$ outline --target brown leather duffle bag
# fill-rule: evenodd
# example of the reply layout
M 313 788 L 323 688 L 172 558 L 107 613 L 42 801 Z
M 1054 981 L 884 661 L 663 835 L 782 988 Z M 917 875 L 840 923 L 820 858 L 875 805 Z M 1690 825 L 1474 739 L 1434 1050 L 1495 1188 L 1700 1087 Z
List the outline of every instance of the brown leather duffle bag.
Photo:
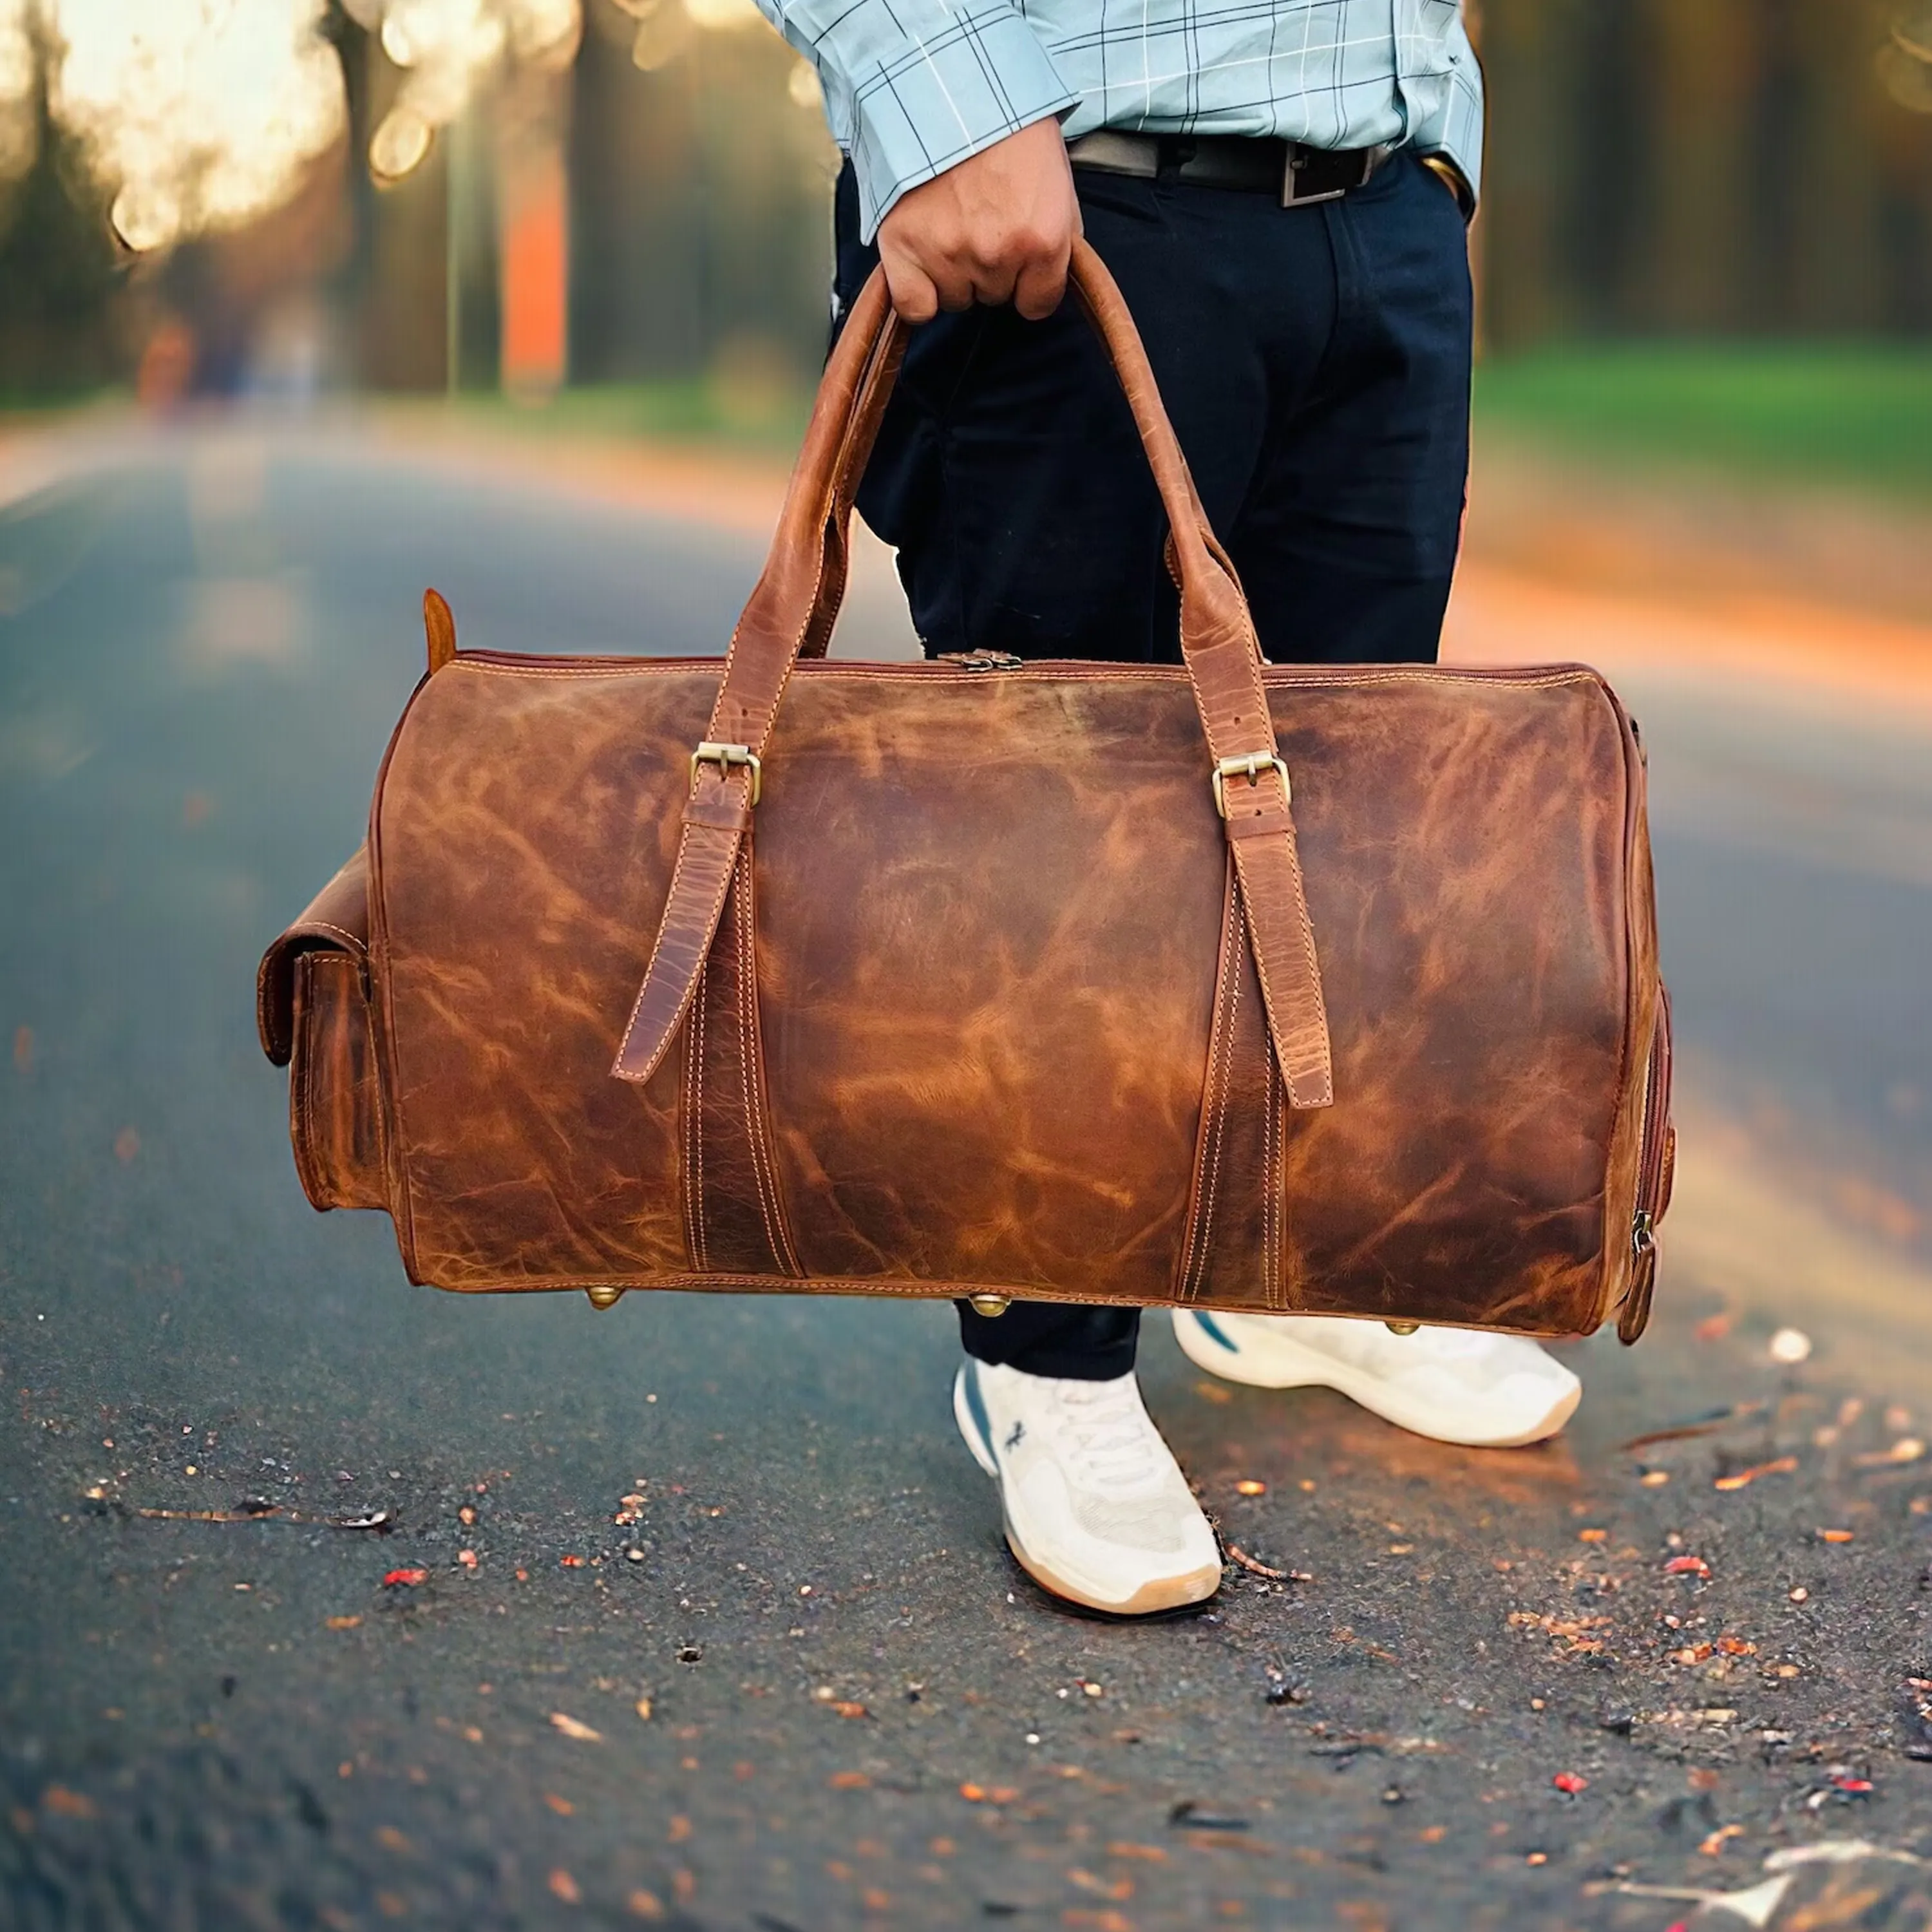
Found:
M 1118 290 L 1083 246 L 1073 284 L 1118 370 L 1169 517 L 1185 668 L 972 658 L 902 664 L 828 661 L 853 494 L 904 344 L 878 277 L 858 302 L 827 369 L 766 565 L 724 658 L 589 658 L 458 652 L 446 607 L 429 597 L 430 668 L 395 730 L 376 787 L 366 844 L 263 960 L 259 1018 L 269 1058 L 290 1065 L 296 1164 L 314 1204 L 386 1209 L 412 1280 L 458 1291 L 582 1288 L 602 1306 L 630 1287 L 1040 1298 L 1344 1315 L 1563 1335 L 1643 1325 L 1671 1170 L 1667 1007 L 1658 976 L 1642 752 L 1626 712 L 1590 669 L 1274 667 L 1262 659 L 1240 585 L 1207 523 Z

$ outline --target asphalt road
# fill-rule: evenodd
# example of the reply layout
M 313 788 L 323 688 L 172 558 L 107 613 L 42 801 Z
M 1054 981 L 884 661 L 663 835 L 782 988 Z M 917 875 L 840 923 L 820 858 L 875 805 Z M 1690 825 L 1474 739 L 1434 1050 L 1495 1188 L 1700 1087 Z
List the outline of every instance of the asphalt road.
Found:
M 634 1295 L 602 1316 L 577 1296 L 464 1300 L 406 1286 L 382 1218 L 310 1212 L 289 1160 L 284 1084 L 254 1044 L 250 987 L 260 950 L 358 840 L 377 758 L 421 664 L 420 588 L 445 590 L 468 646 L 680 652 L 721 647 L 759 559 L 748 538 L 489 475 L 370 457 L 350 440 L 214 430 L 70 451 L 62 476 L 0 512 L 0 1927 L 668 1925 L 801 1932 L 862 1925 L 1666 1928 L 1925 1925 L 1932 1825 L 1932 1652 L 1924 1635 L 1932 1299 L 1932 724 L 1906 711 L 1838 711 L 1678 670 L 1636 681 L 1654 770 L 1660 896 L 1683 1049 L 1684 1176 L 1652 1336 L 1630 1352 L 1606 1335 L 1575 1349 L 1587 1400 L 1563 1442 L 1532 1452 L 1465 1452 L 1419 1443 L 1322 1393 L 1269 1397 L 1202 1383 L 1154 1323 L 1143 1363 L 1150 1402 L 1231 1541 L 1279 1579 L 1238 1564 L 1204 1612 L 1132 1626 L 1064 1613 L 1006 1558 L 990 1490 L 955 1438 L 945 1397 L 956 1342 L 944 1307 Z M 1758 1918 L 1628 1888 L 1730 1892 L 1784 1880 Z M 1772 1366 L 1766 1338 L 1793 1322 L 1816 1343 L 1803 1367 Z M 880 647 L 892 628 L 876 586 L 845 648 Z M 1856 1839 L 1880 1850 L 1767 1870 L 1763 1862 Z

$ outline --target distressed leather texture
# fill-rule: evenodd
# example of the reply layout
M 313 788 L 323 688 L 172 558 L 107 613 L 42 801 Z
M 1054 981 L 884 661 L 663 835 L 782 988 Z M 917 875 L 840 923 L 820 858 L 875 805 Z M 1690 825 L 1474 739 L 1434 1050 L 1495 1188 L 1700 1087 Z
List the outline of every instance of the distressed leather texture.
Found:
M 1586 668 L 1263 667 L 1234 580 L 1202 526 L 1176 540 L 1199 607 L 1186 666 L 860 664 L 817 656 L 836 610 L 850 488 L 896 352 L 881 312 L 842 371 L 794 482 L 811 500 L 779 527 L 750 710 L 719 661 L 446 656 L 405 710 L 379 777 L 367 846 L 264 958 L 258 999 L 265 1050 L 288 1060 L 298 1169 L 315 1204 L 386 1206 L 411 1279 L 456 1290 L 651 1287 L 1009 1296 L 1426 1320 L 1552 1336 L 1642 1326 L 1673 1149 L 1640 751 L 1616 697 Z M 1212 759 L 1255 748 L 1257 734 L 1292 775 L 1232 778 L 1226 820 L 1210 796 Z M 759 804 L 741 767 L 689 766 L 720 727 L 764 760 Z M 640 1024 L 667 1034 L 637 1078 L 611 1077 Z

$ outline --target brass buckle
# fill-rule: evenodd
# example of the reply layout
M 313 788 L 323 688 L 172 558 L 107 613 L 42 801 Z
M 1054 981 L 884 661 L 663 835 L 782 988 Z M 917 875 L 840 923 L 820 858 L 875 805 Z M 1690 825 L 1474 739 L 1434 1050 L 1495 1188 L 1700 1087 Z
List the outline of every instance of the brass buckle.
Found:
M 1229 816 L 1226 794 L 1226 781 L 1232 776 L 1245 776 L 1252 788 L 1257 782 L 1260 771 L 1272 767 L 1280 775 L 1283 787 L 1285 802 L 1292 804 L 1292 792 L 1288 767 L 1280 756 L 1261 753 L 1221 759 L 1214 767 L 1211 782 L 1216 812 L 1225 820 Z
M 748 769 L 751 776 L 750 805 L 754 808 L 760 800 L 762 783 L 761 760 L 746 745 L 701 741 L 690 757 L 690 784 L 694 790 L 700 764 L 712 764 L 718 766 L 722 777 L 728 777 L 730 767 L 737 766 Z

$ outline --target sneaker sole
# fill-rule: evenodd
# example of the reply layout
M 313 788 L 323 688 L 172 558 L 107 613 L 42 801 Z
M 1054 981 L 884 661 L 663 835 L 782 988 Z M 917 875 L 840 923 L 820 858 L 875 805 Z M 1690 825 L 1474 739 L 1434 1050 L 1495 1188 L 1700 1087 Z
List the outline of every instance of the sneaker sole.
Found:
M 1036 1584 L 1052 1594 L 1090 1610 L 1126 1617 L 1148 1615 L 1189 1606 L 1210 1599 L 1221 1586 L 1220 1565 L 1153 1581 L 1125 1600 L 1105 1598 L 1056 1570 L 1028 1549 L 1005 1510 L 1002 1488 L 1002 1518 L 1004 1537 L 1013 1557 Z M 989 1478 L 999 1481 L 998 1462 L 972 1418 L 965 1395 L 964 1370 L 956 1374 L 952 1403 L 956 1426 L 974 1460 Z
M 1420 1404 L 1406 1403 L 1378 1378 L 1302 1346 L 1286 1336 L 1270 1336 L 1265 1367 L 1246 1352 L 1231 1350 L 1212 1340 L 1192 1311 L 1174 1310 L 1172 1322 L 1176 1341 L 1189 1360 L 1210 1375 L 1246 1385 L 1274 1390 L 1310 1386 L 1330 1387 L 1394 1426 L 1429 1439 L 1464 1446 L 1502 1448 L 1528 1446 L 1558 1434 L 1580 1406 L 1582 1386 L 1573 1378 L 1539 1417 L 1506 1432 Z

